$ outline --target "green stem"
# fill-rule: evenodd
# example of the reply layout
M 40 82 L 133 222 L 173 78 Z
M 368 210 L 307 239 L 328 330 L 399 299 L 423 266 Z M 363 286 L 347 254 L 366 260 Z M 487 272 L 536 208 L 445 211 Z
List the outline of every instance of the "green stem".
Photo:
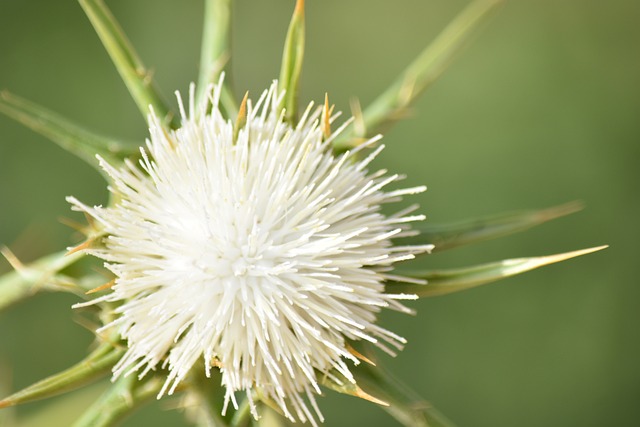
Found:
M 60 252 L 49 255 L 27 265 L 23 265 L 4 247 L 2 253 L 12 264 L 16 270 L 6 273 L 0 277 L 0 310 L 26 298 L 40 291 L 58 291 L 63 290 L 75 293 L 82 291 L 71 281 L 58 273 L 85 257 L 84 253 L 76 253 L 67 255 L 67 251 Z
M 221 72 L 230 70 L 229 64 L 231 39 L 230 35 L 232 6 L 232 0 L 205 0 L 203 32 L 200 67 L 196 92 L 196 105 L 201 105 L 203 99 L 207 94 L 209 86 L 218 82 Z M 238 111 L 237 101 L 233 95 L 229 85 L 230 78 L 227 73 L 222 86 L 222 91 L 220 100 L 221 106 L 227 117 L 230 117 Z
M 78 156 L 96 168 L 106 176 L 99 166 L 95 156 L 99 154 L 106 160 L 114 164 L 120 159 L 131 155 L 137 151 L 138 145 L 119 141 L 95 134 L 59 115 L 45 108 L 3 90 L 0 94 L 0 112 L 17 121 L 25 126 L 49 139 L 64 149 Z
M 405 70 L 396 81 L 395 81 L 365 109 L 360 118 L 360 127 L 362 134 L 353 134 L 355 128 L 351 127 L 351 134 L 337 140 L 334 145 L 335 150 L 340 151 L 347 149 L 355 145 L 364 138 L 370 137 L 378 133 L 386 126 L 405 116 L 408 108 L 444 71 L 469 38 L 471 34 L 488 16 L 502 0 L 476 0 L 467 6 Z
M 166 125 L 175 128 L 179 127 L 179 122 L 164 102 L 154 84 L 151 73 L 145 67 L 119 24 L 102 0 L 78 0 L 92 24 L 139 109 L 146 119 L 152 107 L 156 115 L 161 118 Z
M 113 366 L 122 355 L 121 351 L 117 350 L 110 344 L 104 344 L 99 347 L 85 359 L 73 366 L 57 374 L 53 375 L 30 386 L 0 401 L 0 408 L 21 404 L 58 395 L 68 391 L 76 389 L 86 384 L 96 380 L 108 374 Z
M 285 91 L 285 95 L 281 105 L 286 110 L 285 117 L 290 123 L 295 124 L 297 117 L 297 102 L 300 78 L 302 69 L 304 55 L 305 35 L 304 0 L 297 0 L 293 15 L 292 16 L 284 46 L 279 82 L 279 91 Z
M 125 418 L 156 395 L 162 387 L 163 381 L 158 378 L 150 378 L 143 381 L 139 380 L 134 374 L 127 377 L 123 377 L 117 380 L 93 405 L 88 408 L 78 421 L 73 424 L 73 427 L 109 427 L 117 425 Z

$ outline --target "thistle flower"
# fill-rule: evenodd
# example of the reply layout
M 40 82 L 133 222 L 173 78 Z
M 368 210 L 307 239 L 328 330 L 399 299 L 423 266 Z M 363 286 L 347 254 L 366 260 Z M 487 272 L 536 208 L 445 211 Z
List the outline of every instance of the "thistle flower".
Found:
M 203 364 L 208 377 L 212 368 L 220 367 L 226 392 L 225 407 L 230 400 L 237 409 L 235 391 L 245 391 L 250 400 L 255 389 L 276 403 L 290 420 L 314 420 L 307 401 L 322 420 L 313 395 L 321 393 L 316 376 L 335 370 L 354 383 L 348 362 L 359 363 L 347 345 L 348 340 L 367 340 L 391 354 L 405 343 L 403 338 L 375 324 L 378 311 L 386 307 L 405 312 L 411 311 L 397 301 L 417 296 L 385 293 L 384 283 L 393 264 L 430 249 L 430 245 L 394 247 L 390 238 L 408 234 L 405 223 L 425 219 L 422 215 L 409 215 L 410 208 L 388 218 L 381 213 L 381 205 L 399 200 L 400 196 L 425 191 L 424 186 L 385 192 L 385 187 L 401 177 L 381 171 L 369 174 L 367 167 L 383 145 L 362 161 L 350 153 L 334 156 L 331 143 L 340 131 L 325 139 L 320 120 L 321 109 L 309 106 L 295 128 L 287 123 L 279 106 L 285 93 L 277 93 L 277 81 L 263 94 L 254 107 L 249 101 L 245 125 L 238 131 L 217 109 L 221 85 L 214 87 L 210 114 L 200 115 L 208 106 L 194 107 L 194 90 L 190 98 L 190 114 L 182 109 L 182 127 L 166 134 L 155 114 L 149 115 L 150 137 L 138 165 L 130 161 L 118 169 L 100 158 L 100 163 L 114 182 L 110 189 L 117 202 L 111 207 L 89 207 L 70 197 L 74 206 L 95 218 L 106 234 L 104 247 L 89 252 L 105 261 L 116 277 L 112 292 L 87 304 L 104 301 L 120 303 L 116 319 L 102 329 L 116 328 L 129 345 L 125 356 L 114 366 L 115 377 L 141 370 L 140 376 L 162 364 L 168 366 L 169 375 L 159 395 L 171 394 L 196 364 Z M 360 147 L 368 146 L 379 139 L 375 138 Z
M 576 211 L 580 206 L 573 203 L 543 210 L 488 217 L 450 224 L 423 225 L 415 206 L 384 216 L 382 206 L 426 189 L 422 186 L 398 190 L 394 184 L 401 176 L 367 170 L 382 148 L 375 132 L 402 117 L 412 103 L 440 74 L 471 32 L 500 0 L 475 0 L 364 111 L 354 102 L 354 118 L 332 132 L 330 127 L 338 117 L 327 102 L 319 109 L 311 105 L 299 116 L 297 99 L 304 49 L 304 0 L 297 0 L 285 43 L 280 78 L 254 103 L 246 97 L 239 106 L 230 85 L 221 77 L 229 56 L 230 0 L 206 0 L 201 63 L 197 89 L 192 84 L 186 109 L 178 95 L 180 114 L 175 114 L 165 103 L 139 56 L 102 0 L 79 0 L 151 130 L 145 147 L 97 135 L 41 107 L 3 91 L 0 95 L 0 111 L 41 133 L 94 165 L 96 155 L 112 196 L 107 206 L 87 206 L 73 197 L 67 200 L 90 218 L 90 225 L 78 227 L 88 239 L 71 251 L 49 255 L 29 265 L 22 264 L 6 247 L 0 250 L 17 271 L 0 276 L 0 309 L 44 289 L 81 294 L 106 291 L 102 296 L 74 307 L 93 306 L 104 325 L 96 330 L 97 348 L 78 364 L 0 400 L 0 408 L 54 395 L 111 373 L 114 383 L 80 418 L 73 427 L 110 427 L 150 398 L 184 391 L 183 405 L 199 426 L 246 426 L 250 412 L 258 420 L 260 402 L 276 409 L 291 421 L 323 421 L 316 399 L 322 386 L 379 403 L 399 422 L 409 427 L 450 426 L 454 425 L 392 378 L 379 363 L 369 367 L 371 344 L 392 355 L 406 344 L 402 337 L 376 324 L 382 308 L 411 313 L 401 300 L 440 295 L 473 287 L 604 248 L 599 247 L 549 256 L 513 259 L 458 269 L 393 272 L 396 263 L 436 249 L 440 251 L 517 232 Z M 114 280 L 104 285 L 104 276 L 92 269 L 85 252 L 103 260 Z M 230 404 L 238 411 L 224 416 Z

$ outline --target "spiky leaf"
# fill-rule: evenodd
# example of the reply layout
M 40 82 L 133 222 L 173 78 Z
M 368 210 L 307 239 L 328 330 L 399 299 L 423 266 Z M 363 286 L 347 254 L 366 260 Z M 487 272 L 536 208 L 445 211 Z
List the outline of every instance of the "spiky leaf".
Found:
M 136 152 L 138 148 L 137 144 L 120 141 L 98 135 L 89 131 L 61 116 L 43 107 L 3 90 L 0 94 L 0 112 L 19 122 L 25 126 L 49 139 L 71 153 L 76 155 L 86 161 L 102 173 L 96 158 L 97 153 L 107 160 L 116 163 L 121 159 Z
M 53 375 L 30 386 L 1 400 L 0 401 L 0 408 L 16 405 L 54 396 L 68 391 L 73 390 L 107 375 L 110 371 L 112 367 L 122 355 L 123 352 L 114 348 L 111 344 L 103 344 L 83 360 L 75 365 L 57 374 Z
M 134 412 L 142 405 L 148 401 L 158 393 L 162 386 L 163 380 L 156 377 L 149 376 L 143 380 L 139 380 L 134 374 L 130 376 L 119 378 L 93 405 L 88 408 L 78 421 L 73 424 L 73 427 L 109 427 L 117 425 L 125 418 Z
M 232 11 L 231 0 L 205 0 L 203 34 L 201 48 L 200 66 L 196 96 L 196 105 L 201 105 L 202 100 L 206 95 L 209 86 L 218 82 L 221 73 L 229 67 L 231 15 Z M 223 83 L 220 102 L 228 118 L 238 111 L 237 103 L 229 87 L 229 77 L 227 76 Z
M 474 30 L 483 22 L 502 0 L 476 0 L 469 4 L 440 34 L 431 44 L 427 46 L 393 83 L 365 109 L 359 121 L 360 125 L 353 129 L 360 129 L 360 134 L 346 134 L 341 138 L 337 139 L 334 144 L 335 151 L 342 151 L 350 148 L 369 137 L 374 135 L 381 131 L 385 126 L 406 116 L 408 107 L 438 78 L 469 39 Z
M 152 74 L 147 70 L 119 24 L 108 8 L 102 0 L 78 0 L 81 5 L 117 69 L 139 109 L 146 120 L 149 113 L 149 108 L 152 107 L 158 117 L 162 118 L 164 123 L 176 128 L 180 125 L 177 119 L 164 102 L 153 81 Z
M 324 386 L 340 393 L 346 394 L 365 399 L 378 404 L 394 418 L 403 425 L 407 427 L 455 427 L 453 423 L 447 419 L 431 405 L 396 379 L 377 362 L 375 366 L 363 363 L 351 369 L 356 383 L 351 383 L 338 372 L 334 370 L 328 375 L 319 375 L 320 382 Z M 374 358 L 374 354 L 368 354 L 367 358 Z
M 286 91 L 282 106 L 286 109 L 286 117 L 290 122 L 294 123 L 297 117 L 297 103 L 299 83 L 301 74 L 304 54 L 305 33 L 304 12 L 304 0 L 297 0 L 295 8 L 288 31 L 285 43 L 279 81 L 279 89 Z
M 16 269 L 0 277 L 0 310 L 41 291 L 66 291 L 76 293 L 83 291 L 71 279 L 59 274 L 59 272 L 80 260 L 84 255 L 80 253 L 68 255 L 66 251 L 49 255 L 27 265 L 21 264 L 7 248 L 3 248 L 2 253 Z
M 457 269 L 414 272 L 403 272 L 403 274 L 428 281 L 426 285 L 399 283 L 392 283 L 387 288 L 388 292 L 397 293 L 415 294 L 421 297 L 437 296 L 459 291 L 494 282 L 501 279 L 519 274 L 541 267 L 598 251 L 608 246 L 600 246 L 587 249 L 546 256 L 511 259 L 469 267 Z
M 565 204 L 545 209 L 506 213 L 445 224 L 432 224 L 428 222 L 423 222 L 412 226 L 419 234 L 401 240 L 402 244 L 424 244 L 429 243 L 434 245 L 434 253 L 497 238 L 523 231 L 536 226 L 581 210 L 583 206 L 581 202 L 571 202 Z

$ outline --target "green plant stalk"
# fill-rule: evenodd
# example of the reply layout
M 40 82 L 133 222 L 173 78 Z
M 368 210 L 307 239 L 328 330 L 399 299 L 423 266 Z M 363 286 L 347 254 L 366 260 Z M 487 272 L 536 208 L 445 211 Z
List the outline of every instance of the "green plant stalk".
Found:
M 91 407 L 89 407 L 77 422 L 73 423 L 73 427 L 109 427 L 117 425 L 125 418 L 134 412 L 141 406 L 153 398 L 158 393 L 162 386 L 163 382 L 160 378 L 151 377 L 141 382 L 135 375 L 119 378 Z
M 99 166 L 95 156 L 98 154 L 114 165 L 123 158 L 135 153 L 138 148 L 138 144 L 127 143 L 98 135 L 89 131 L 61 116 L 45 108 L 3 90 L 0 94 L 0 112 L 17 121 L 25 126 L 49 139 L 67 151 L 81 158 L 105 175 Z
M 123 352 L 115 349 L 111 344 L 103 344 L 83 360 L 72 367 L 38 382 L 0 401 L 0 408 L 7 407 L 55 396 L 71 390 L 73 390 L 107 375 L 113 366 L 122 355 Z
M 295 125 L 297 118 L 297 104 L 300 78 L 302 69 L 304 55 L 305 35 L 304 0 L 297 0 L 296 4 L 289 27 L 285 43 L 282 60 L 279 82 L 279 91 L 286 91 L 284 98 L 281 105 L 286 110 L 285 119 Z
M 78 0 L 81 5 L 117 69 L 135 102 L 146 120 L 151 107 L 155 113 L 168 127 L 179 128 L 179 122 L 174 114 L 166 105 L 155 86 L 150 72 L 146 69 L 121 27 L 105 4 L 102 0 Z
M 344 137 L 337 139 L 334 144 L 334 149 L 339 152 L 353 147 L 361 141 L 378 133 L 390 124 L 405 116 L 408 108 L 444 71 L 468 40 L 475 29 L 483 22 L 502 0 L 475 0 L 464 9 L 438 36 L 402 73 L 394 82 L 365 109 L 361 116 L 356 115 L 356 123 Z
M 17 270 L 6 273 L 0 277 L 0 310 L 20 301 L 40 291 L 57 291 L 64 290 L 76 293 L 80 290 L 70 283 L 68 286 L 63 286 L 67 281 L 59 277 L 58 273 L 84 257 L 83 253 L 76 253 L 68 255 L 66 251 L 63 251 L 46 256 L 32 263 L 22 266 L 15 265 L 17 261 L 12 259 L 12 263 Z M 3 253 L 8 260 L 14 256 L 4 248 Z
M 201 48 L 200 68 L 196 90 L 196 105 L 201 105 L 203 98 L 207 95 L 207 91 L 211 84 L 217 83 L 222 72 L 229 69 L 230 47 L 231 43 L 230 34 L 232 7 L 232 0 L 205 0 L 203 34 Z M 230 117 L 238 111 L 238 106 L 230 87 L 230 77 L 227 73 L 221 89 L 220 103 L 226 117 Z

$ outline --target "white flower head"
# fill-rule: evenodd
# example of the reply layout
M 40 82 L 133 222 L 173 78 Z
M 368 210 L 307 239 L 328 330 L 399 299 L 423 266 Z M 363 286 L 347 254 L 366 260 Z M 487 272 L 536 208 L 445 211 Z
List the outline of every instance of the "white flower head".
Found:
M 361 161 L 352 152 L 338 155 L 332 153 L 331 138 L 326 139 L 319 124 L 320 110 L 309 107 L 294 128 L 283 119 L 276 83 L 253 105 L 248 101 L 246 124 L 234 133 L 234 123 L 223 118 L 218 108 L 220 85 L 214 87 L 208 105 L 195 108 L 192 86 L 188 115 L 181 103 L 182 128 L 166 133 L 155 114 L 149 115 L 150 135 L 138 165 L 130 160 L 117 168 L 99 159 L 114 182 L 110 188 L 117 201 L 110 207 L 89 207 L 70 197 L 71 204 L 95 218 L 105 232 L 104 247 L 88 251 L 104 261 L 116 278 L 110 294 L 86 303 L 117 302 L 116 320 L 102 328 L 116 328 L 129 347 L 114 369 L 114 378 L 136 372 L 141 376 L 160 366 L 170 372 L 160 395 L 172 393 L 194 367 L 202 363 L 206 374 L 219 368 L 226 391 L 225 410 L 229 402 L 237 408 L 235 392 L 245 392 L 257 417 L 252 395 L 255 390 L 277 404 L 288 419 L 313 422 L 322 418 L 313 396 L 320 393 L 317 376 L 334 370 L 354 382 L 348 365 L 359 361 L 351 354 L 346 340 L 366 340 L 389 352 L 401 348 L 406 340 L 375 324 L 382 307 L 408 311 L 398 300 L 416 296 L 386 294 L 384 284 L 394 263 L 428 250 L 428 246 L 393 247 L 391 239 L 409 233 L 407 223 L 424 217 L 410 214 L 412 208 L 389 217 L 381 214 L 381 204 L 398 201 L 403 195 L 424 191 L 424 187 L 387 191 L 384 187 L 400 178 L 382 171 L 370 174 L 366 168 L 383 146 Z

